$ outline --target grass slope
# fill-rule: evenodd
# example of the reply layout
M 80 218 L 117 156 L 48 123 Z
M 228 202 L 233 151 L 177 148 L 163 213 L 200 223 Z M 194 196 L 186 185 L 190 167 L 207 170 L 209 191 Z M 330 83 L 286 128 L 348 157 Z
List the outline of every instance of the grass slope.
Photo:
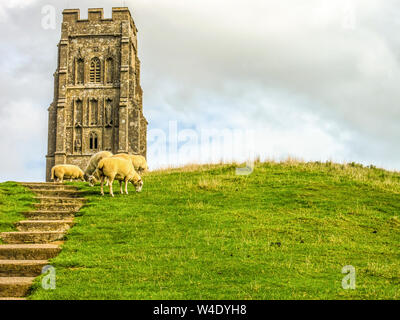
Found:
M 150 173 L 144 177 L 145 185 L 142 193 L 136 195 L 131 187 L 129 196 L 99 197 L 99 187 L 91 188 L 83 184 L 77 184 L 84 192 L 89 201 L 76 220 L 77 224 L 69 233 L 60 255 L 52 261 L 57 273 L 57 289 L 47 291 L 41 288 L 38 280 L 30 298 L 35 299 L 400 299 L 400 222 L 398 216 L 400 208 L 400 174 L 354 165 L 337 165 L 329 163 L 299 163 L 290 161 L 283 163 L 257 163 L 254 173 L 247 177 L 235 175 L 235 165 L 196 166 Z M 341 288 L 342 266 L 353 265 L 356 269 L 357 290 L 345 290 Z
M 28 211 L 32 209 L 32 203 L 34 203 L 34 197 L 33 193 L 29 191 L 20 185 L 14 182 L 8 182 L 4 183 L 0 183 L 0 232 L 4 232 L 15 231 L 14 223 L 25 219 L 21 212 Z M 0 241 L 1 244 L 1 238 Z

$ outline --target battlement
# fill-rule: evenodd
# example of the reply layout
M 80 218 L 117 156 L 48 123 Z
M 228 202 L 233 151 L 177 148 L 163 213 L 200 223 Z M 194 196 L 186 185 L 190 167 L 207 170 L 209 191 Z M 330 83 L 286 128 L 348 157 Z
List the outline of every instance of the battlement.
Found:
M 129 8 L 125 7 L 112 7 L 112 19 L 104 19 L 104 12 L 103 8 L 88 8 L 88 19 L 80 19 L 80 9 L 65 9 L 63 12 L 63 22 L 75 23 L 82 22 L 87 22 L 110 21 L 123 21 L 130 20 L 133 24 L 133 19 L 130 13 Z

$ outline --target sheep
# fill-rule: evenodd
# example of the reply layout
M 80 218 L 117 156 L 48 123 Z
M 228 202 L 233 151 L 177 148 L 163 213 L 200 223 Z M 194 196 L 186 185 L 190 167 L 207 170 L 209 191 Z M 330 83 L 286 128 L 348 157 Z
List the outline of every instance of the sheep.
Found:
M 141 192 L 143 186 L 143 182 L 141 178 L 135 170 L 131 161 L 125 159 L 121 157 L 112 157 L 108 158 L 105 158 L 100 161 L 96 170 L 101 182 L 101 195 L 104 195 L 104 191 L 103 186 L 105 178 L 108 178 L 109 184 L 110 195 L 114 198 L 113 188 L 112 188 L 114 179 L 120 181 L 120 191 L 123 195 L 122 185 L 122 181 L 126 182 L 125 183 L 125 193 L 128 194 L 128 182 L 130 182 L 134 185 L 137 192 Z
M 131 160 L 130 155 L 128 154 L 122 153 L 118 153 L 120 154 L 116 154 L 111 157 L 114 158 L 122 158 L 126 160 Z
M 117 154 L 112 157 L 118 157 L 123 158 L 127 160 L 131 160 L 134 167 L 136 171 L 140 174 L 148 170 L 148 166 L 145 157 L 144 157 L 140 155 L 135 155 L 120 153 L 122 154 Z
M 51 173 L 51 179 L 55 182 L 60 181 L 62 184 L 64 178 L 74 179 L 78 179 L 82 181 L 84 181 L 84 173 L 78 166 L 72 165 L 68 165 L 64 164 L 62 165 L 57 165 L 52 168 Z
M 148 171 L 148 165 L 145 157 L 141 155 L 131 155 L 132 162 L 134 166 L 135 170 L 137 170 L 138 173 L 141 174 L 144 172 Z
M 95 174 L 98 163 L 104 158 L 107 158 L 113 156 L 112 152 L 106 151 L 102 151 L 95 154 L 91 157 L 87 166 L 85 170 L 84 175 L 85 181 L 87 181 L 91 187 L 93 187 L 97 180 L 101 179 Z

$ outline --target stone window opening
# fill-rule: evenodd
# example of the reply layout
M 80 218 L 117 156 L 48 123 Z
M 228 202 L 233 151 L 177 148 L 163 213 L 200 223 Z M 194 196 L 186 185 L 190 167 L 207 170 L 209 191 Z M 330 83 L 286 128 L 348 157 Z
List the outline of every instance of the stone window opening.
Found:
M 106 83 L 108 84 L 112 84 L 113 82 L 113 77 L 114 69 L 113 65 L 114 63 L 112 58 L 110 57 L 106 59 L 105 69 L 106 79 Z
M 84 61 L 82 58 L 78 58 L 76 61 L 76 80 L 75 78 L 76 84 L 84 84 Z
M 98 100 L 93 98 L 93 99 L 90 100 L 90 116 L 91 120 L 90 121 L 90 125 L 97 125 L 98 123 L 98 113 L 99 109 Z
M 93 83 L 100 83 L 101 81 L 101 63 L 99 59 L 97 58 L 93 58 L 90 65 L 90 82 Z
M 77 99 L 75 103 L 75 128 L 82 127 L 83 119 L 83 102 L 81 99 Z
M 106 99 L 105 114 L 105 126 L 108 127 L 112 127 L 113 123 L 113 112 L 112 99 Z
M 98 139 L 97 134 L 92 132 L 89 137 L 89 148 L 92 150 L 97 150 L 98 148 Z

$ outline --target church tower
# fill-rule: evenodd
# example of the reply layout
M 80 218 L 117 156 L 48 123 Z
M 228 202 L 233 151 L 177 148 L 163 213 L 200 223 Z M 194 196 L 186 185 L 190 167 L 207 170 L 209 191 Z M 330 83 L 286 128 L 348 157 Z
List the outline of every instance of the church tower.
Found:
M 58 66 L 54 76 L 54 99 L 48 110 L 49 114 L 48 135 L 48 153 L 46 157 L 46 181 L 50 181 L 50 171 L 53 166 L 59 164 L 74 164 L 84 170 L 91 156 L 100 151 L 110 151 L 115 154 L 120 153 L 140 154 L 146 157 L 147 149 L 147 122 L 143 114 L 142 91 L 140 84 L 140 63 L 137 50 L 137 29 L 128 8 L 112 8 L 112 19 L 105 19 L 103 9 L 89 9 L 88 19 L 80 19 L 80 9 L 68 9 L 63 11 L 61 39 L 58 45 Z

